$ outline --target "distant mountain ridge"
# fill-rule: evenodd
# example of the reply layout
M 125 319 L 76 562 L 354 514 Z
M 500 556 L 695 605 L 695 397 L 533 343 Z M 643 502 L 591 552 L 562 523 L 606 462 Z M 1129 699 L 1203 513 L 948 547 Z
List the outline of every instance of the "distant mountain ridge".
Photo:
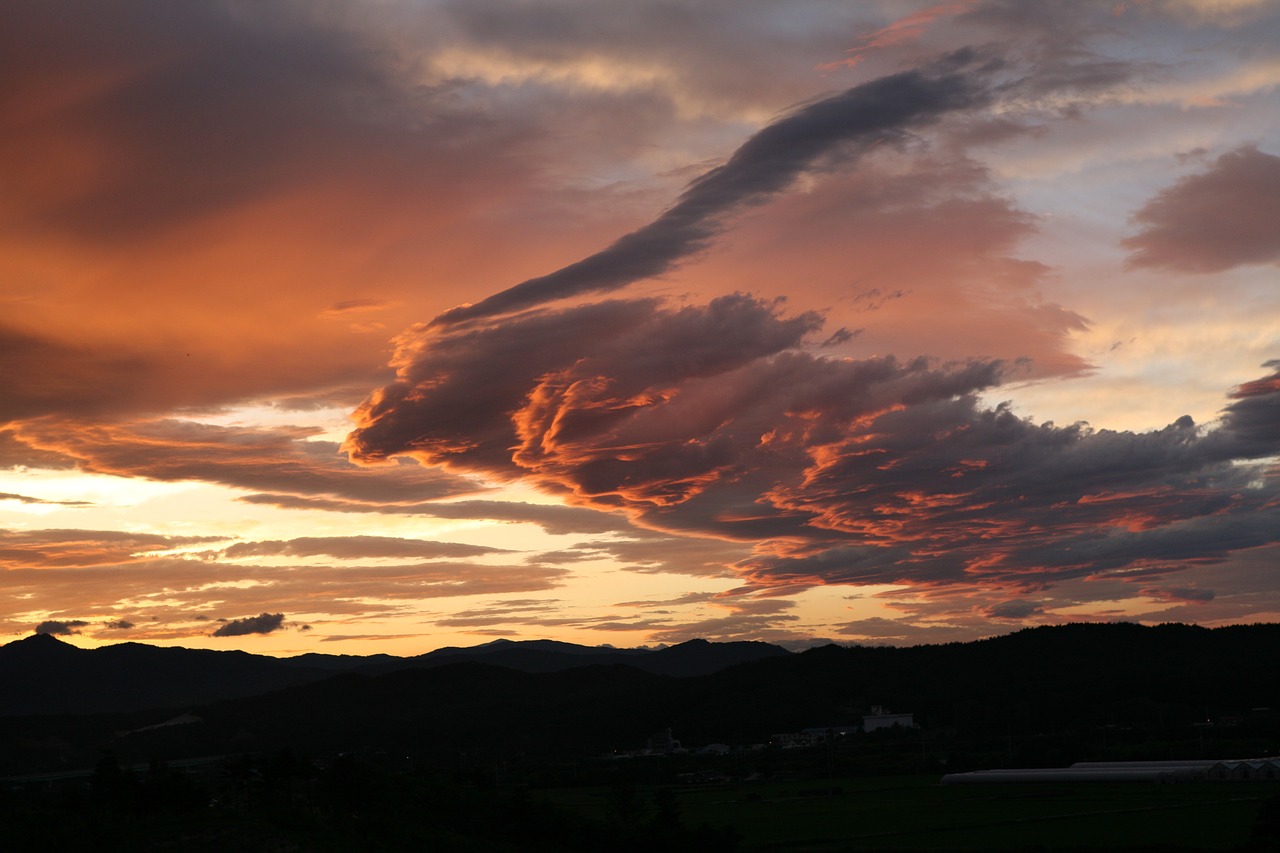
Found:
M 0 683 L 11 689 L 24 661 L 57 688 L 60 700 L 94 695 L 72 676 L 110 649 L 123 659 L 192 667 L 189 680 L 265 663 L 275 677 L 311 679 L 282 689 L 202 704 L 180 702 L 131 713 L 11 716 L 0 721 L 0 775 L 92 766 L 105 748 L 132 763 L 215 755 L 274 754 L 285 748 L 310 757 L 351 753 L 406 757 L 439 768 L 553 765 L 643 747 L 650 736 L 668 730 L 686 746 L 763 743 L 776 734 L 818 727 L 855 725 L 877 705 L 912 714 L 919 729 L 872 733 L 858 741 L 857 750 L 873 747 L 886 735 L 917 763 L 945 757 L 947 771 L 1009 765 L 1011 753 L 1028 767 L 1117 758 L 1168 758 L 1175 746 L 1192 757 L 1273 754 L 1280 739 L 1280 624 L 1204 628 L 1174 624 L 1147 627 L 1123 623 L 1044 626 L 975 642 L 901 648 L 825 646 L 794 654 L 763 644 L 720 644 L 697 641 L 635 655 L 599 649 L 567 655 L 581 664 L 550 672 L 530 672 L 492 663 L 508 652 L 551 653 L 555 645 L 504 643 L 427 654 L 386 675 L 350 668 L 360 658 L 329 660 L 329 669 L 239 653 L 123 647 L 84 651 L 50 638 L 32 638 L 0 647 Z M 633 662 L 671 668 L 723 652 L 727 655 L 765 652 L 769 655 L 703 675 L 679 677 L 642 671 Z M 100 666 L 97 684 L 112 676 L 122 671 Z M 7 689 L 0 698 L 9 703 L 20 690 Z
M 448 647 L 413 657 L 306 654 L 288 658 L 277 658 L 238 651 L 202 650 L 126 643 L 85 650 L 48 635 L 38 634 L 0 646 L 0 716 L 120 712 L 192 706 L 230 699 L 239 699 L 316 682 L 347 672 L 381 676 L 405 669 L 425 669 L 467 663 L 504 667 L 528 673 L 554 673 L 586 666 L 625 665 L 651 674 L 684 677 L 707 675 L 741 663 L 791 655 L 786 649 L 763 642 L 712 643 L 701 639 L 657 650 L 582 646 L 553 640 L 495 641 L 468 648 Z

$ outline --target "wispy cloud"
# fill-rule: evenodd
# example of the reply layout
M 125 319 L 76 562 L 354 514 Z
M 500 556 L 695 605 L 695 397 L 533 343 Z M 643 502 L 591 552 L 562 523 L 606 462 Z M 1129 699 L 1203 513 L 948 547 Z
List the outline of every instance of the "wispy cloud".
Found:
M 882 78 L 800 107 L 754 134 L 724 163 L 697 177 L 670 208 L 649 224 L 618 239 L 606 249 L 548 275 L 525 281 L 491 296 L 474 305 L 462 306 L 440 315 L 433 324 L 452 323 L 520 310 L 571 296 L 616 289 L 661 274 L 702 249 L 724 228 L 726 218 L 744 207 L 757 204 L 792 184 L 802 173 L 819 165 L 823 158 L 836 154 L 849 160 L 863 149 L 894 139 L 949 112 L 975 106 L 986 98 L 978 76 L 958 73 L 930 76 L 913 71 Z

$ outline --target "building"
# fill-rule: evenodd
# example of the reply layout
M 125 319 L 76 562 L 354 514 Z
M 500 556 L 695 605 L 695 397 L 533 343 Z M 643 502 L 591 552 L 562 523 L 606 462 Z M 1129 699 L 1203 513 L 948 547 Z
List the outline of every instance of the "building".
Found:
M 882 706 L 872 706 L 870 714 L 863 716 L 863 731 L 868 732 L 898 726 L 905 728 L 915 728 L 913 713 L 893 713 Z

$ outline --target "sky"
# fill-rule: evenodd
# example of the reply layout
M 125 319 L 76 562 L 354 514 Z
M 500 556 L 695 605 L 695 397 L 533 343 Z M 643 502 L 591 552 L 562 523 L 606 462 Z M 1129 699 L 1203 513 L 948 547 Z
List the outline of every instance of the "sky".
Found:
M 506 637 L 634 647 L 693 639 L 909 644 L 963 641 L 1067 621 L 1187 622 L 1210 626 L 1280 618 L 1280 0 L 861 0 L 627 0 L 374 0 L 327 2 L 13 0 L 0 41 L 0 642 L 48 632 L 87 647 L 129 641 L 264 653 L 412 654 Z

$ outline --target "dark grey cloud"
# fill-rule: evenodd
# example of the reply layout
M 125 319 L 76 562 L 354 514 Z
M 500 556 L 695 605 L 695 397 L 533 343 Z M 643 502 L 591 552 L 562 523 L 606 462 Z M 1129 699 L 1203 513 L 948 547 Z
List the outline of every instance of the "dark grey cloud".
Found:
M 757 204 L 790 186 L 798 176 L 836 153 L 844 160 L 864 149 L 930 123 L 945 113 L 979 106 L 986 98 L 978 78 L 957 73 L 931 77 L 918 70 L 881 78 L 800 107 L 754 134 L 724 163 L 697 177 L 670 208 L 649 224 L 622 237 L 603 250 L 548 275 L 528 280 L 475 303 L 446 312 L 432 322 L 445 324 L 516 311 L 566 297 L 617 288 L 664 273 L 683 260 L 704 249 L 723 228 L 727 217 L 744 207 Z
M 1202 274 L 1221 272 L 1238 266 L 1280 263 L 1280 172 L 1280 157 L 1259 150 L 1256 146 L 1244 146 L 1219 156 L 1207 170 L 1184 178 L 1158 193 L 1133 214 L 1132 220 L 1141 230 L 1120 242 L 1130 251 L 1129 265 Z
M 282 627 L 284 619 L 284 613 L 271 614 L 264 612 L 257 616 L 247 617 L 226 621 L 211 634 L 215 637 L 223 637 L 240 636 L 254 634 L 267 634 L 278 630 Z
M 614 301 L 516 315 L 488 326 L 466 324 L 425 331 L 402 340 L 401 379 L 365 405 L 347 448 L 372 460 L 401 454 L 498 478 L 524 478 L 583 506 L 624 511 L 639 528 L 752 544 L 755 554 L 732 565 L 752 589 L 783 589 L 825 584 L 987 585 L 999 599 L 1020 598 L 1069 579 L 1140 570 L 1156 575 L 1280 540 L 1272 517 L 1277 484 L 1261 472 L 1280 446 L 1280 373 L 1234 388 L 1220 421 L 1204 429 L 1185 417 L 1147 434 L 1037 423 L 980 401 L 1015 368 L 986 360 L 944 365 L 921 360 L 818 358 L 800 349 L 819 328 L 817 317 L 787 317 L 778 306 L 739 295 L 676 310 L 651 300 Z M 631 548 L 635 566 L 644 567 L 644 541 L 574 549 L 571 559 Z
M 80 628 L 86 627 L 91 623 L 81 620 L 74 620 L 62 621 L 50 620 L 37 624 L 33 633 L 66 636 L 78 634 Z
M 1274 477 L 1266 474 L 1266 459 L 1280 450 L 1279 383 L 1275 374 L 1242 387 L 1214 430 L 1202 431 L 1184 418 L 1159 431 L 1140 433 L 1034 424 L 1003 410 L 982 410 L 971 397 L 906 407 L 852 432 L 842 447 L 827 446 L 823 463 L 808 470 L 802 485 L 776 490 L 770 497 L 780 507 L 813 512 L 812 527 L 851 535 L 856 542 L 835 545 L 800 556 L 757 556 L 738 567 L 763 583 L 804 583 L 811 578 L 843 583 L 994 584 L 1017 590 L 1035 590 L 1064 579 L 1138 570 L 1158 574 L 1197 563 L 1220 562 L 1231 553 L 1276 542 L 1280 535 L 1271 518 L 1278 490 Z
M 512 463 L 510 446 L 522 443 L 514 413 L 532 409 L 544 396 L 551 402 L 567 393 L 586 393 L 597 377 L 610 383 L 609 396 L 619 401 L 576 414 L 560 426 L 566 437 L 579 430 L 602 429 L 645 408 L 644 400 L 625 401 L 638 394 L 658 392 L 657 383 L 677 383 L 725 373 L 797 344 L 822 323 L 814 313 L 784 318 L 780 306 L 736 294 L 712 300 L 708 305 L 672 309 L 653 299 L 613 300 L 556 311 L 531 312 L 490 327 L 465 325 L 413 332 L 402 337 L 398 380 L 370 398 L 356 415 L 360 426 L 349 435 L 345 446 L 359 459 L 375 462 L 410 450 L 431 463 L 484 465 L 500 477 L 519 475 L 521 466 Z
M 123 619 L 105 622 L 104 625 L 105 628 L 113 630 L 127 630 L 135 627 L 135 623 Z

